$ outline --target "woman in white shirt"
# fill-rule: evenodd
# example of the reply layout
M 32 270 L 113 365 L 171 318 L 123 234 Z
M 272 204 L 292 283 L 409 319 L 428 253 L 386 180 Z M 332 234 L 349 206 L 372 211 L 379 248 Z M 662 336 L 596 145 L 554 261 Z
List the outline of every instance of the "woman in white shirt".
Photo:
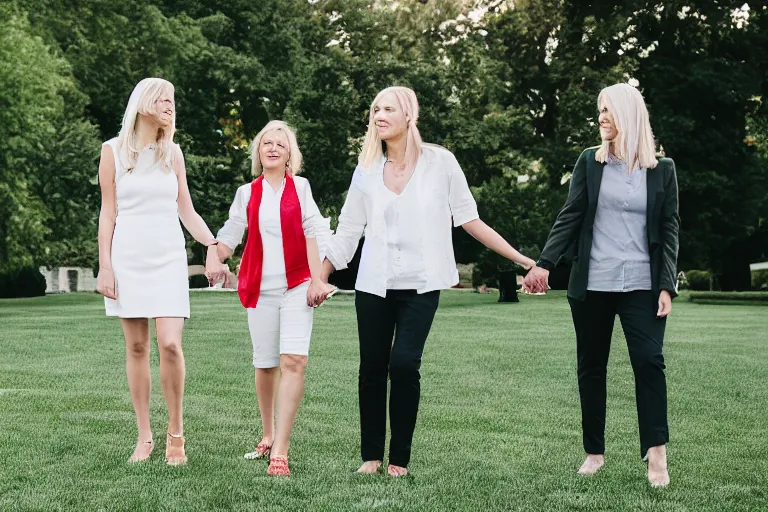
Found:
M 245 455 L 249 460 L 270 456 L 268 475 L 289 477 L 288 458 L 289 439 L 296 413 L 304 393 L 304 377 L 312 328 L 313 306 L 319 305 L 334 288 L 319 280 L 321 261 L 318 241 L 330 236 L 329 220 L 322 217 L 314 200 L 307 180 L 296 175 L 301 169 L 302 157 L 293 131 L 282 121 L 271 121 L 256 136 L 251 147 L 253 182 L 238 188 L 227 222 L 217 234 L 218 246 L 208 251 L 207 272 L 210 278 L 216 279 L 227 271 L 222 264 L 241 242 L 247 227 L 249 231 L 238 277 L 238 292 L 242 304 L 247 308 L 250 333 L 252 339 L 256 389 L 264 434 L 255 451 Z M 280 417 L 275 428 L 275 397 L 280 404 Z
M 415 93 L 406 87 L 390 87 L 380 92 L 371 105 L 368 131 L 336 232 L 329 244 L 322 275 L 325 281 L 334 269 L 344 269 L 352 258 L 361 236 L 366 234 L 356 284 L 356 307 L 360 348 L 359 401 L 361 420 L 361 473 L 375 473 L 381 468 L 384 452 L 387 410 L 387 377 L 391 383 L 389 415 L 391 433 L 388 472 L 391 476 L 406 476 L 419 401 L 421 356 L 439 301 L 439 290 L 453 287 L 458 281 L 451 236 L 451 225 L 460 226 L 487 247 L 526 268 L 536 265 L 534 261 L 522 255 L 479 218 L 476 204 L 463 173 L 453 154 L 444 148 L 422 142 L 417 126 L 419 108 Z

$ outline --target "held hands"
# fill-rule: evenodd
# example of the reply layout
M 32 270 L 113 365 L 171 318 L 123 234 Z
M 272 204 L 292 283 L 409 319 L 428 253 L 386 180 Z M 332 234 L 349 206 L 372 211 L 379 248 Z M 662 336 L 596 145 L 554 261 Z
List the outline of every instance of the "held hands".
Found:
M 666 317 L 671 312 L 672 306 L 672 300 L 670 294 L 667 290 L 661 290 L 658 303 L 659 309 L 658 307 L 657 317 L 662 318 Z
M 116 286 L 113 272 L 110 268 L 102 267 L 99 270 L 98 274 L 96 290 L 105 297 L 111 299 L 116 300 Z
M 549 289 L 548 282 L 549 271 L 540 267 L 534 265 L 529 271 L 524 280 L 524 289 L 529 293 L 545 293 Z
M 208 279 L 210 286 L 224 279 L 224 285 L 226 288 L 229 275 L 229 267 L 224 263 L 222 263 L 218 257 L 216 246 L 210 246 L 207 253 L 206 262 L 206 269 L 205 274 Z
M 307 305 L 311 307 L 319 307 L 328 297 L 333 295 L 337 291 L 336 287 L 326 282 L 318 280 L 311 280 L 309 288 L 307 292 Z

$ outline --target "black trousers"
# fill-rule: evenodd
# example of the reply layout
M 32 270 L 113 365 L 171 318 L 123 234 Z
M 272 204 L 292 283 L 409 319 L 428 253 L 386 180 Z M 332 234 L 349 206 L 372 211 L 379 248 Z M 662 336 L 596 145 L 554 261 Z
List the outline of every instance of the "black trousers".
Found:
M 397 466 L 408 467 L 420 396 L 420 367 L 423 351 L 439 302 L 439 290 L 418 295 L 415 290 L 388 290 L 386 298 L 360 291 L 356 291 L 355 304 L 357 315 L 360 351 L 359 388 L 359 400 L 361 431 L 361 454 L 363 461 L 384 460 L 387 408 L 387 376 L 391 385 L 389 407 L 391 437 L 389 453 L 389 463 Z
M 582 415 L 583 442 L 584 450 L 589 454 L 603 454 L 605 450 L 604 436 L 606 416 L 606 373 L 615 316 L 618 314 L 625 335 L 635 379 L 635 388 L 641 450 L 641 456 L 645 458 L 648 448 L 668 443 L 667 396 L 664 360 L 662 350 L 666 318 L 656 318 L 658 300 L 651 291 L 615 292 L 598 292 L 588 291 L 585 300 L 581 301 L 569 298 L 577 341 L 577 373 Z

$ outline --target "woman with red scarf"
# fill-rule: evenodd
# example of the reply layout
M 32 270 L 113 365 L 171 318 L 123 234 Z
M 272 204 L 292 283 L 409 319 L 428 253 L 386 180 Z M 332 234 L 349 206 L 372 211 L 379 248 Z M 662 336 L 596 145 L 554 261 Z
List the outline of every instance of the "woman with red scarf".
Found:
M 312 328 L 313 308 L 322 303 L 335 288 L 320 281 L 321 257 L 318 240 L 330 235 L 329 220 L 322 217 L 313 198 L 308 180 L 295 176 L 301 170 L 302 156 L 293 132 L 283 121 L 271 121 L 256 136 L 251 147 L 253 182 L 238 189 L 227 220 L 217 235 L 218 246 L 208 250 L 207 269 L 208 277 L 219 277 L 225 270 L 222 264 L 241 242 L 245 229 L 249 230 L 238 278 L 238 295 L 247 312 L 252 341 L 256 390 L 263 427 L 263 436 L 255 451 L 244 455 L 248 459 L 271 458 L 267 474 L 275 476 L 290 476 L 287 459 L 290 435 L 297 410 L 304 392 L 304 377 Z M 275 425 L 275 397 L 280 405 L 280 418 Z

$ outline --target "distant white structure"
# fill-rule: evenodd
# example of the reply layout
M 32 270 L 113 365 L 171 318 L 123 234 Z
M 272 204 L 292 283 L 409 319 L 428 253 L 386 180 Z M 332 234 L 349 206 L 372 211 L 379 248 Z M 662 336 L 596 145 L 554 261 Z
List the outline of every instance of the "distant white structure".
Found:
M 64 267 L 55 267 L 50 269 L 45 267 L 40 267 L 39 270 L 46 279 L 46 293 L 53 293 L 87 291 L 92 292 L 96 290 L 96 285 L 97 281 L 92 268 Z
M 759 270 L 768 270 L 768 261 L 764 262 L 750 264 L 750 271 L 753 272 Z

